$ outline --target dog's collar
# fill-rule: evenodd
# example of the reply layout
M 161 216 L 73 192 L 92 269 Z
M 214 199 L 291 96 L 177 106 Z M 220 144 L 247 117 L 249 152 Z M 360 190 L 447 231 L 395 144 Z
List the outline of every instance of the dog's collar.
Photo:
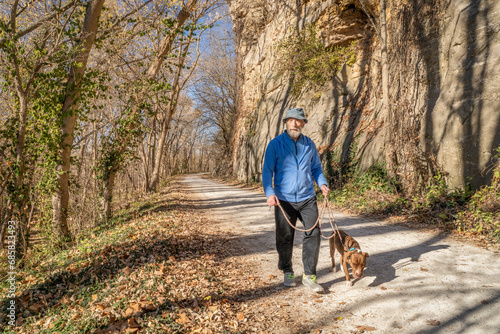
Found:
M 349 251 L 351 251 L 358 250 L 358 254 L 359 253 L 363 252 L 359 249 L 354 247 L 350 248 Z

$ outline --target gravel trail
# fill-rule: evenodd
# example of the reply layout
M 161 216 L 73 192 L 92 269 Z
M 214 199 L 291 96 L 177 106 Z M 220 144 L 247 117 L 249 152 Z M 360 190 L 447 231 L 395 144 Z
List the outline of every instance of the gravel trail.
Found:
M 441 234 L 413 230 L 381 220 L 368 219 L 336 212 L 336 219 L 339 226 L 358 241 L 362 249 L 370 254 L 364 277 L 355 281 L 352 287 L 347 286 L 342 271 L 332 273 L 328 241 L 322 240 L 318 270 L 318 281 L 328 292 L 324 295 L 311 294 L 300 282 L 302 271 L 301 254 L 302 232 L 296 232 L 293 260 L 298 286 L 290 289 L 279 289 L 279 293 L 258 298 L 266 298 L 265 304 L 293 314 L 300 326 L 292 323 L 282 324 L 282 333 L 463 333 L 492 334 L 500 333 L 500 264 L 498 251 L 482 249 L 473 245 L 456 241 Z M 236 256 L 244 257 L 254 265 L 256 275 L 279 286 L 283 275 L 277 268 L 277 254 L 275 250 L 274 221 L 273 209 L 269 209 L 263 193 L 226 185 L 209 180 L 197 175 L 188 175 L 181 180 L 196 199 L 196 206 L 223 230 L 237 235 L 230 244 Z M 325 234 L 330 232 L 329 225 L 324 223 Z

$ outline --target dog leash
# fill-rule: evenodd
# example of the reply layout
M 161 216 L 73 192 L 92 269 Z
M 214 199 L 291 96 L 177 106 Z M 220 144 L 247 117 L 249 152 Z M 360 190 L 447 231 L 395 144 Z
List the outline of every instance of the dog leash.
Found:
M 332 229 L 332 233 L 329 237 L 325 237 L 322 232 L 321 229 L 321 225 L 320 228 L 321 234 L 323 238 L 327 239 L 331 239 L 332 238 L 337 234 L 338 234 L 340 241 L 343 245 L 342 239 L 334 216 L 332 208 L 331 208 L 328 200 L 323 201 L 327 203 L 328 204 L 324 207 L 326 208 L 328 220 L 330 225 Z
M 314 229 L 319 223 L 323 215 L 326 211 L 328 214 L 328 220 L 332 229 L 332 233 L 330 236 L 326 237 L 323 233 L 321 229 L 321 223 L 319 227 L 321 235 L 324 239 L 329 239 L 333 238 L 336 234 L 340 235 L 337 224 L 333 216 L 333 212 L 329 205 L 329 201 L 325 199 L 322 205 L 320 205 L 319 210 L 318 217 L 314 225 L 309 229 L 301 229 L 293 225 L 290 221 L 286 213 L 278 201 L 278 205 L 282 212 L 286 220 L 291 227 L 298 231 L 303 232 L 308 232 Z M 343 244 L 342 239 L 341 242 Z

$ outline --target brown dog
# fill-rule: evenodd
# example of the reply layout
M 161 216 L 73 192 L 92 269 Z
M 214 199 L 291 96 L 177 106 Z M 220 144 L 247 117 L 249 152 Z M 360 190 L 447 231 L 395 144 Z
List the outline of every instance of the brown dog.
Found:
M 357 241 L 342 230 L 339 230 L 340 235 L 337 233 L 334 237 L 329 240 L 331 259 L 332 257 L 332 270 L 336 273 L 336 269 L 334 257 L 335 249 L 341 254 L 341 268 L 345 274 L 348 286 L 352 286 L 352 284 L 348 270 L 347 263 L 349 263 L 352 269 L 353 278 L 362 278 L 364 269 L 366 265 L 366 260 L 369 256 L 369 254 L 361 251 L 359 244 Z

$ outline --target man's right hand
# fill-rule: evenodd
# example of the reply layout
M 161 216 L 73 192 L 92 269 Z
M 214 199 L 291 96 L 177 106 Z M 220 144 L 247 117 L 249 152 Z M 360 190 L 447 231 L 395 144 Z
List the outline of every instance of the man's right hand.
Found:
M 279 203 L 279 201 L 276 195 L 270 195 L 267 199 L 267 204 L 270 206 L 277 206 Z

